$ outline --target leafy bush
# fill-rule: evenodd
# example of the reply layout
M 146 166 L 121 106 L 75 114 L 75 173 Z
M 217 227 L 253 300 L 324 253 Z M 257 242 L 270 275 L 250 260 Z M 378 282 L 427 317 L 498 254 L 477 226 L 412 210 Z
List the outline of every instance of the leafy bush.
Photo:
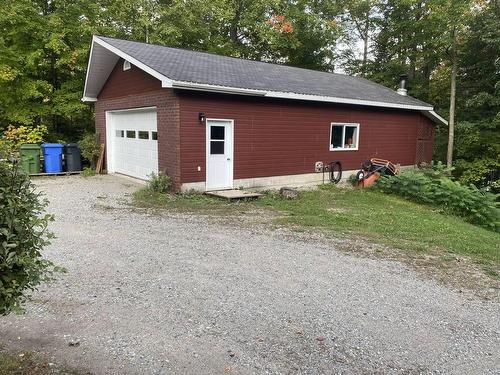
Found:
M 29 292 L 33 291 L 41 282 L 51 279 L 54 272 L 63 270 L 53 265 L 50 261 L 42 258 L 41 251 L 49 242 L 53 235 L 47 228 L 49 222 L 54 219 L 51 215 L 43 214 L 48 202 L 37 193 L 28 176 L 20 171 L 17 166 L 0 161 L 0 315 L 5 315 L 13 311 L 17 312 L 22 311 L 22 305 L 29 296 Z
M 39 125 L 35 127 L 23 126 L 16 127 L 10 124 L 4 132 L 4 138 L 10 141 L 17 147 L 23 144 L 38 144 L 43 142 L 45 136 L 47 135 L 48 131 L 47 127 L 44 125 Z
M 152 173 L 149 175 L 148 186 L 148 190 L 152 192 L 160 193 L 164 193 L 168 192 L 171 188 L 171 181 L 170 177 L 162 172 L 157 173 L 159 174 Z
M 90 177 L 95 175 L 96 173 L 94 169 L 88 167 L 84 167 L 80 174 L 83 177 Z
M 3 160 L 7 159 L 12 155 L 14 151 L 14 147 L 12 142 L 4 138 L 0 138 L 0 162 Z
M 96 134 L 91 133 L 87 133 L 78 143 L 80 147 L 82 156 L 90 162 L 92 168 L 95 168 L 96 160 L 99 156 L 100 152 L 100 146 L 97 140 Z
M 479 190 L 473 184 L 469 187 L 463 185 L 451 179 L 443 174 L 443 168 L 434 169 L 429 168 L 424 170 L 415 170 L 405 171 L 396 176 L 383 176 L 373 187 L 386 193 L 395 194 L 409 200 L 438 207 L 447 213 L 462 217 L 467 221 L 496 231 L 500 231 L 500 210 L 496 201 L 496 195 Z

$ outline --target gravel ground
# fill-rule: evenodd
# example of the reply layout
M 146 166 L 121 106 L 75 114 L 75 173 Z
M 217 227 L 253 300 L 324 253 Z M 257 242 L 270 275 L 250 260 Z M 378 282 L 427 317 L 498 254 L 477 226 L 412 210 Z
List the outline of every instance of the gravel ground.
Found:
M 53 227 L 58 236 L 45 255 L 69 270 L 60 280 L 36 293 L 24 316 L 9 316 L 0 320 L 0 341 L 13 348 L 33 349 L 56 361 L 87 369 L 97 374 L 386 374 L 500 374 L 500 303 L 467 296 L 423 277 L 398 262 L 355 257 L 335 250 L 332 245 L 295 240 L 276 231 L 248 229 L 219 223 L 207 216 L 168 213 L 156 214 L 128 207 L 123 201 L 139 186 L 130 180 L 115 176 L 101 176 L 85 179 L 74 177 L 39 180 L 38 184 L 51 200 L 50 211 L 57 215 Z

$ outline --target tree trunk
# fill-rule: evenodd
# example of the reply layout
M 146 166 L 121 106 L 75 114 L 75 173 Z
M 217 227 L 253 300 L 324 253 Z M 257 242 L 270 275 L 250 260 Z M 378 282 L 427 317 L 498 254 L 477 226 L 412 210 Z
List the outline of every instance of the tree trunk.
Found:
M 452 167 L 453 157 L 454 138 L 455 116 L 456 87 L 456 81 L 458 64 L 457 47 L 457 37 L 456 28 L 453 26 L 452 35 L 451 60 L 452 65 L 451 80 L 450 102 L 449 119 L 449 133 L 448 137 L 447 160 L 447 166 L 448 168 Z
M 364 47 L 363 52 L 362 73 L 363 78 L 366 74 L 366 69 L 368 50 L 369 29 L 370 24 L 369 15 L 369 11 L 367 11 L 365 21 L 364 30 L 363 41 Z

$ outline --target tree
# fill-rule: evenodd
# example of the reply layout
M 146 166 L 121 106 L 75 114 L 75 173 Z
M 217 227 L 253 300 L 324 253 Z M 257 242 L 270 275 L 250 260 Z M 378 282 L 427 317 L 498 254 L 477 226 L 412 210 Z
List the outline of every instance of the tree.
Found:
M 356 41 L 360 39 L 363 45 L 362 57 L 360 67 L 356 66 L 360 63 L 354 59 L 349 62 L 351 72 L 359 72 L 362 76 L 366 75 L 368 59 L 369 44 L 372 34 L 375 30 L 380 19 L 383 2 L 379 0 L 353 0 L 345 2 L 344 21 L 350 25 L 349 29 L 354 31 L 355 34 L 357 34 L 357 38 L 351 38 L 348 42 L 351 46 L 356 43 Z
M 465 21 L 465 31 L 460 47 L 458 77 L 456 138 L 454 150 L 454 174 L 461 182 L 487 188 L 496 192 L 500 191 L 499 177 L 500 169 L 500 30 L 498 26 L 500 22 L 500 3 L 494 1 L 476 5 L 473 13 L 469 14 Z
M 0 41 L 0 130 L 11 124 L 23 124 L 33 126 L 40 124 L 47 125 L 51 131 L 52 140 L 57 140 L 61 133 L 71 134 L 74 141 L 78 135 L 91 125 L 92 115 L 88 107 L 80 101 L 91 34 L 99 30 L 95 22 L 99 22 L 97 15 L 101 9 L 95 1 L 43 0 L 34 1 L 26 0 L 9 1 L 1 0 L 0 27 L 2 34 Z
M 469 0 L 446 0 L 443 8 L 436 7 L 437 12 L 441 12 L 444 23 L 447 27 L 450 35 L 448 45 L 451 68 L 450 89 L 450 93 L 448 142 L 446 162 L 448 168 L 452 168 L 453 160 L 454 140 L 456 109 L 456 96 L 457 74 L 459 59 L 459 34 L 462 33 L 465 27 L 464 23 L 467 11 L 471 7 L 473 2 Z

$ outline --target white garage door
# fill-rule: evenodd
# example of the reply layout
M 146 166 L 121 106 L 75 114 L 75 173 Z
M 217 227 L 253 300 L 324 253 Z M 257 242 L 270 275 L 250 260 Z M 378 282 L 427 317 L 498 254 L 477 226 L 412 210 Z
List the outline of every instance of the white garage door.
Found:
M 146 180 L 151 173 L 158 173 L 157 117 L 156 108 L 148 108 L 146 109 L 139 109 L 119 111 L 111 111 L 106 113 L 107 133 L 107 159 L 108 171 L 112 173 L 119 173 Z

